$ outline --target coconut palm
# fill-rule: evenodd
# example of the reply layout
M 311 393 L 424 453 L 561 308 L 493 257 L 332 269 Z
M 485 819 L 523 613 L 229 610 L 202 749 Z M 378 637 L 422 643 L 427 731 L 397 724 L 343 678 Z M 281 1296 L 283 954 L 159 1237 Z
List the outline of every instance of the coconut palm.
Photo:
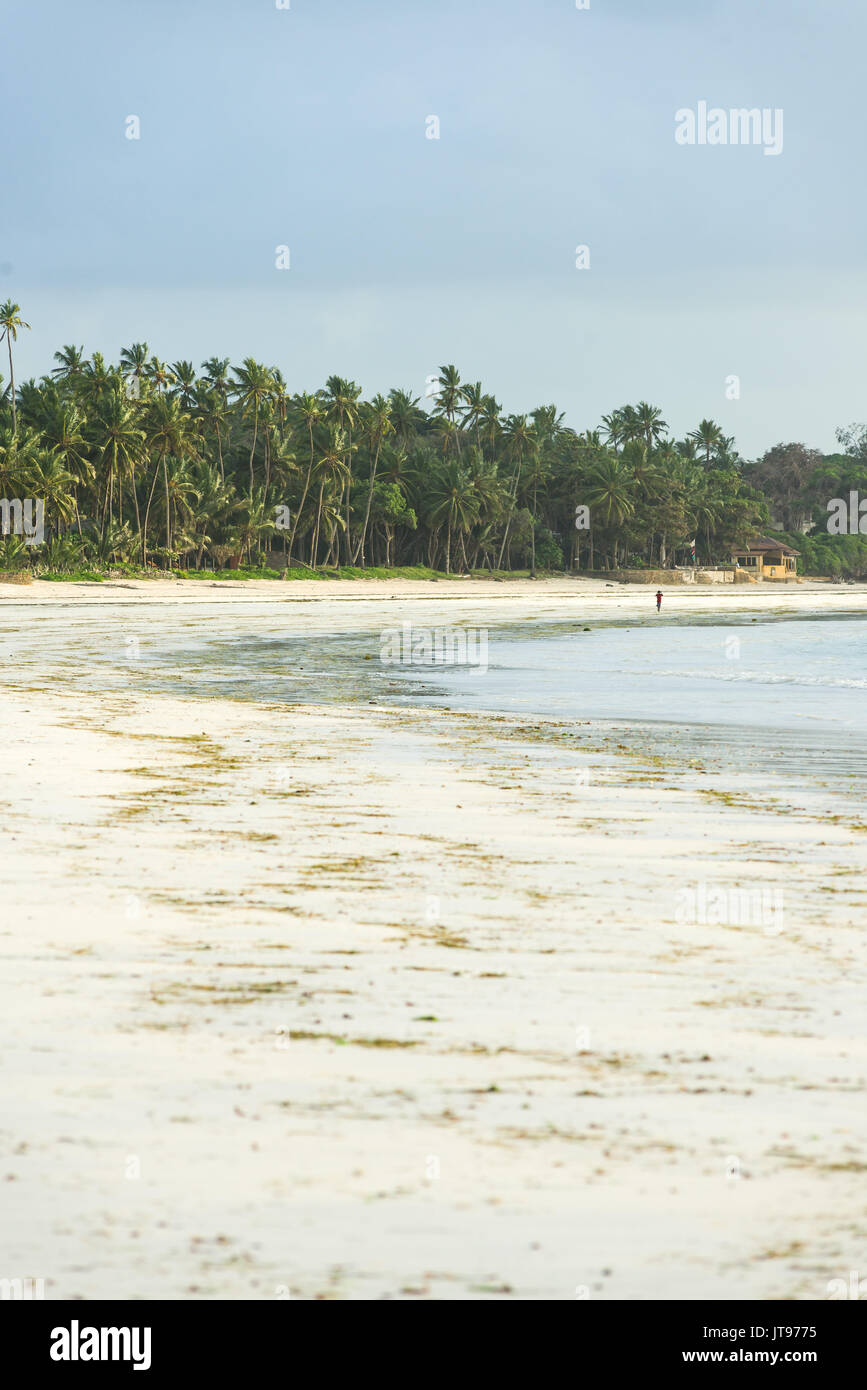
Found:
M 601 421 L 607 441 L 617 453 L 618 446 L 623 443 L 626 436 L 625 425 L 622 410 L 616 410 L 603 416 Z
M 480 429 L 481 421 L 485 417 L 487 397 L 483 391 L 481 381 L 471 384 L 465 384 L 461 389 L 461 396 L 464 403 L 461 424 L 463 428 L 472 430 L 475 435 L 477 447 L 481 449 Z
M 704 419 L 700 424 L 698 428 L 690 433 L 688 438 L 694 441 L 697 447 L 704 449 L 706 466 L 710 466 L 711 452 L 720 445 L 724 439 L 724 435 L 720 426 L 711 420 Z
M 173 372 L 165 363 L 154 357 L 148 365 L 147 372 L 148 379 L 156 386 L 158 396 L 162 396 L 174 383 L 175 379 Z
M 503 437 L 507 455 L 513 462 L 512 476 L 508 486 L 510 505 L 498 560 L 498 568 L 502 567 L 503 558 L 508 542 L 517 496 L 519 478 L 524 457 L 527 452 L 538 444 L 535 428 L 526 415 L 511 415 L 506 420 L 503 429 Z
M 349 477 L 350 472 L 345 453 L 346 445 L 345 437 L 338 428 L 332 428 L 327 446 L 315 465 L 315 473 L 320 482 L 310 555 L 310 565 L 315 565 L 320 535 L 326 486 L 332 491 L 337 488 L 342 491 Z
M 577 505 L 591 505 L 588 563 L 601 542 L 606 565 L 631 554 L 652 565 L 696 535 L 704 555 L 724 555 L 767 521 L 759 483 L 780 490 L 776 465 L 750 472 L 717 424 L 706 420 L 685 442 L 670 441 L 660 410 L 644 401 L 618 409 L 577 433 L 552 404 L 504 417 L 500 403 L 477 382 L 463 383 L 454 365 L 440 367 L 438 399 L 428 415 L 415 395 L 396 389 L 365 401 L 356 382 L 334 375 L 322 389 L 289 397 L 282 372 L 248 357 L 232 372 L 227 358 L 207 357 L 198 374 L 185 358 L 168 367 L 142 341 L 124 348 L 117 363 L 69 344 L 56 353 L 51 375 L 12 384 L 0 383 L 0 497 L 50 496 L 51 525 L 59 532 L 74 523 L 93 563 L 125 555 L 113 542 L 124 533 L 147 565 L 149 552 L 165 563 L 202 566 L 207 554 L 220 564 L 236 554 L 255 555 L 275 526 L 277 501 L 293 513 L 282 540 L 292 563 L 431 564 L 450 568 L 512 564 L 513 551 L 536 572 L 538 538 L 568 549 L 572 565 L 582 564 L 573 523 Z M 795 444 L 782 449 L 803 461 L 786 487 L 793 515 L 827 494 L 829 462 Z M 861 486 L 858 460 L 867 456 L 853 435 L 849 472 L 834 471 L 840 487 Z M 83 553 L 55 534 L 45 552 L 71 566 Z M 6 305 L 7 354 L 14 355 L 13 335 L 24 325 L 16 306 Z
M 660 409 L 642 401 L 638 405 L 636 411 L 637 422 L 643 434 L 648 454 L 653 450 L 665 434 L 668 428 L 667 422 L 662 419 L 662 413 Z
M 134 343 L 128 348 L 122 350 L 120 356 L 120 363 L 121 373 L 125 381 L 132 384 L 130 394 L 137 399 L 142 396 L 142 385 L 148 377 L 150 364 L 149 348 L 147 343 Z
M 243 415 L 248 416 L 252 411 L 253 419 L 253 433 L 249 461 L 249 484 L 251 495 L 254 487 L 254 461 L 258 435 L 260 412 L 273 388 L 270 372 L 263 365 L 249 357 L 244 359 L 242 366 L 233 368 L 236 380 L 230 387 L 230 393 L 240 407 Z
M 328 377 L 325 392 L 330 419 L 345 441 L 346 450 L 342 480 L 341 504 L 345 509 L 345 524 L 343 528 L 347 562 L 351 561 L 350 491 L 351 477 L 351 458 L 353 451 L 353 431 L 358 419 L 358 402 L 362 392 L 354 381 L 349 381 L 337 376 Z
M 309 444 L 309 457 L 300 501 L 296 510 L 290 534 L 288 549 L 290 563 L 292 558 L 295 539 L 301 522 L 315 464 L 314 453 L 314 429 L 323 418 L 325 413 L 325 404 L 320 393 L 301 393 L 295 400 L 293 406 L 294 418 L 299 428 L 306 433 Z
M 171 370 L 174 378 L 174 392 L 179 398 L 184 409 L 191 410 L 196 406 L 196 377 L 194 365 L 189 360 L 179 360 L 172 364 Z
M 224 402 L 227 400 L 231 385 L 228 374 L 230 366 L 230 358 L 211 357 L 200 364 L 204 381 L 220 395 Z
M 405 449 L 414 443 L 427 420 L 425 413 L 420 407 L 420 399 L 412 396 L 404 390 L 392 389 L 389 394 L 391 406 L 391 418 L 396 436 Z
M 138 523 L 138 504 L 135 483 L 135 467 L 141 455 L 144 433 L 138 426 L 134 409 L 125 392 L 119 384 L 103 393 L 90 430 L 90 435 L 98 468 L 102 469 L 104 493 L 99 527 L 100 535 L 105 531 L 106 521 L 112 520 L 115 483 L 118 487 L 119 521 L 123 523 L 123 509 L 122 486 L 124 473 L 130 478 Z
M 18 331 L 23 328 L 29 329 L 30 325 L 21 318 L 20 306 L 12 301 L 7 299 L 0 307 L 0 344 L 5 337 L 7 344 L 10 378 L 10 390 L 12 413 L 13 433 L 17 431 L 16 397 L 12 349 L 12 341 L 17 341 Z
M 57 456 L 48 449 L 42 449 L 35 458 L 29 469 L 28 487 L 43 504 L 49 525 L 61 532 L 77 513 L 71 489 L 74 479 Z
M 490 451 L 491 461 L 495 458 L 497 444 L 502 433 L 501 418 L 502 407 L 492 394 L 487 394 L 484 399 L 480 424 L 481 434 Z
M 164 459 L 164 498 L 165 546 L 170 561 L 176 546 L 178 528 L 192 520 L 194 504 L 198 497 L 198 491 L 189 459 L 168 455 Z
M 146 505 L 142 531 L 142 564 L 147 568 L 148 525 L 157 477 L 161 466 L 164 480 L 164 507 L 167 527 L 170 517 L 167 459 L 170 454 L 179 459 L 187 457 L 192 451 L 192 437 L 190 417 L 184 413 L 177 398 L 160 395 L 150 404 L 145 423 L 145 434 L 148 452 L 156 455 Z
M 443 416 L 451 423 L 458 456 L 460 455 L 460 432 L 457 426 L 457 413 L 463 399 L 463 390 L 459 372 L 453 364 L 439 367 L 438 385 L 439 389 L 433 414 Z
M 611 457 L 600 460 L 594 467 L 590 475 L 587 493 L 587 502 L 594 525 L 600 523 L 604 528 L 615 531 L 613 541 L 613 555 L 615 568 L 617 564 L 619 540 L 615 532 L 635 513 L 634 488 L 634 478 L 631 469 L 620 458 Z
M 446 525 L 445 566 L 446 575 L 451 572 L 451 550 L 453 533 L 462 536 L 473 525 L 479 515 L 479 501 L 471 480 L 457 460 L 450 460 L 440 465 L 432 479 L 428 495 L 429 521 L 436 528 Z
M 78 348 L 71 345 L 65 345 L 61 350 L 54 353 L 53 358 L 59 365 L 52 369 L 52 375 L 63 381 L 73 380 L 82 374 L 84 362 L 84 347 Z
M 78 499 L 79 488 L 92 480 L 95 475 L 95 469 L 89 455 L 90 447 L 84 433 L 87 418 L 77 404 L 54 397 L 47 404 L 41 427 L 42 438 L 60 461 L 71 478 L 72 501 L 78 530 L 81 535 L 81 523 Z
M 374 450 L 369 482 L 366 507 L 359 541 L 352 559 L 353 564 L 360 562 L 363 569 L 365 565 L 365 545 L 378 465 L 383 444 L 387 436 L 395 431 L 391 419 L 391 402 L 378 393 L 373 399 L 365 415 L 365 423 L 369 447 Z
M 10 429 L 0 425 L 0 498 L 24 497 L 29 489 L 30 480 L 39 449 L 39 438 L 33 431 L 24 431 L 20 436 L 14 428 Z

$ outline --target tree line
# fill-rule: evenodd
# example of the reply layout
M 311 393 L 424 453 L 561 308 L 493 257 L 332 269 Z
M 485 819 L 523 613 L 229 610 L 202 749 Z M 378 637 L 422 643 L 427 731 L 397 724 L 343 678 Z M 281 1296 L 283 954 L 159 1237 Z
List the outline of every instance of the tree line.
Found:
M 720 562 L 768 525 L 769 478 L 743 460 L 717 423 L 705 419 L 683 439 L 674 440 L 659 408 L 644 402 L 611 411 L 593 430 L 576 431 L 553 404 L 510 415 L 479 381 L 463 381 L 454 365 L 441 366 L 429 403 L 400 388 L 365 399 L 356 382 L 334 375 L 317 390 L 290 392 L 280 370 L 248 357 L 234 367 L 227 358 L 164 363 L 142 341 L 122 350 L 116 364 L 69 344 L 54 354 L 55 368 L 39 380 L 14 381 L 14 343 L 26 324 L 16 303 L 0 305 L 0 343 L 6 341 L 9 375 L 0 385 L 0 498 L 42 498 L 46 522 L 45 543 L 27 552 L 19 536 L 0 539 L 0 565 L 24 563 L 62 571 L 85 566 L 190 569 L 262 565 L 271 557 L 306 570 L 417 566 L 453 573 L 537 568 L 589 570 Z

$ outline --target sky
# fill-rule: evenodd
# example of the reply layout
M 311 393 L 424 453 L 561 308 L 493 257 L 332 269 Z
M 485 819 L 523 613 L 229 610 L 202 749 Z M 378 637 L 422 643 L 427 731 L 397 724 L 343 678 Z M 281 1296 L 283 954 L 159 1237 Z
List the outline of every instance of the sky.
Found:
M 748 458 L 791 439 L 833 451 L 836 428 L 866 418 L 863 322 L 867 303 L 862 56 L 867 46 L 867 5 L 854 0 L 594 0 L 583 10 L 572 0 L 289 0 L 94 0 L 1 0 L 3 177 L 0 199 L 0 298 L 13 298 L 31 326 L 16 345 L 17 379 L 50 371 L 55 350 L 69 342 L 116 359 L 122 346 L 144 340 L 162 360 L 251 357 L 282 369 L 290 390 L 315 390 L 333 373 L 356 380 L 368 395 L 399 385 L 423 398 L 427 378 L 449 362 L 516 413 L 553 401 L 576 429 L 594 428 L 602 414 L 627 402 L 651 401 L 680 437 L 706 417 L 716 419 Z M 704 103 L 710 108 L 781 111 L 782 150 L 773 155 L 760 144 L 677 143 L 678 114 Z M 289 247 L 289 269 L 277 268 L 278 247 Z

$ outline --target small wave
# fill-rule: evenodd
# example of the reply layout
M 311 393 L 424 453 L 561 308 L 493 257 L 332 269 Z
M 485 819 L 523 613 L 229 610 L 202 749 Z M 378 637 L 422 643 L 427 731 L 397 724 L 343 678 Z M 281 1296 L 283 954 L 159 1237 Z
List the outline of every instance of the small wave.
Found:
M 795 675 L 776 672 L 704 670 L 643 670 L 642 676 L 664 678 L 716 680 L 734 683 L 748 683 L 772 685 L 791 685 L 809 687 L 827 687 L 849 689 L 867 689 L 867 678 L 851 678 L 822 675 Z

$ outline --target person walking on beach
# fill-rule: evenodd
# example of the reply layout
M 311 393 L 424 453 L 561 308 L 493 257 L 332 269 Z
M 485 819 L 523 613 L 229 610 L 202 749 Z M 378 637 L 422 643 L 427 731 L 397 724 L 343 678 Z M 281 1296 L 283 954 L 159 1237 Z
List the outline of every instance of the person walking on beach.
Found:
M 656 600 L 657 612 L 660 612 L 663 595 L 661 589 L 656 592 Z

